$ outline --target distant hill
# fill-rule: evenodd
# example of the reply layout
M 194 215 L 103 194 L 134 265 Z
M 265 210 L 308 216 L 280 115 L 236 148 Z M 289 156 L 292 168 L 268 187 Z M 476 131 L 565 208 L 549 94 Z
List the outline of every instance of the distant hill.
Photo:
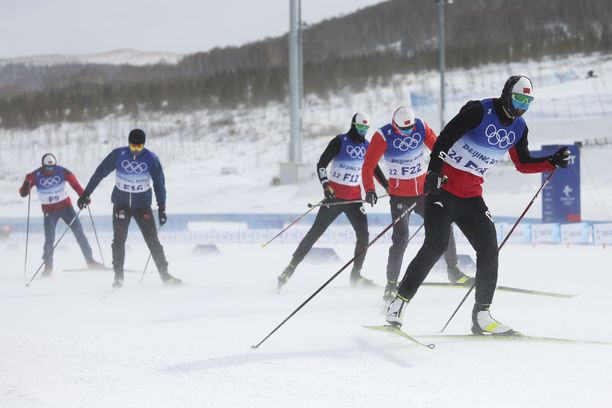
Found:
M 177 64 L 184 55 L 175 53 L 163 52 L 151 52 L 139 51 L 131 49 L 120 49 L 102 53 L 78 55 L 72 55 L 54 54 L 22 57 L 6 59 L 0 59 L 0 66 L 12 64 L 31 66 L 51 66 L 73 64 L 129 65 L 138 66 L 160 64 Z
M 34 127 L 46 122 L 79 121 L 99 118 L 109 114 L 137 114 L 143 111 L 185 111 L 206 107 L 256 106 L 271 101 L 284 101 L 287 94 L 287 35 L 281 37 L 262 40 L 239 47 L 227 47 L 186 56 L 174 65 L 158 64 L 144 66 L 71 63 L 59 66 L 34 66 L 23 63 L 0 66 L 0 127 Z M 390 0 L 347 15 L 305 27 L 303 32 L 305 92 L 325 97 L 341 88 L 361 89 L 371 81 L 388 81 L 393 74 L 435 69 L 437 65 L 437 7 L 433 0 Z M 447 66 L 470 68 L 484 63 L 538 59 L 545 56 L 561 56 L 573 53 L 612 52 L 612 8 L 609 0 L 550 0 L 537 2 L 525 0 L 472 0 L 455 2 L 446 6 Z

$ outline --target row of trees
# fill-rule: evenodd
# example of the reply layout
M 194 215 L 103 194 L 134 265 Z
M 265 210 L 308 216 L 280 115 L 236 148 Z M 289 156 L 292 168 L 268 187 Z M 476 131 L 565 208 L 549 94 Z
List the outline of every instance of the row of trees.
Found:
M 257 105 L 272 101 L 284 101 L 287 94 L 287 36 L 257 42 L 241 47 L 230 47 L 187 56 L 178 65 L 158 65 L 142 67 L 100 65 L 45 67 L 7 66 L 0 68 L 0 127 L 34 127 L 46 122 L 81 121 L 99 118 L 113 113 L 136 114 L 143 111 L 177 111 L 203 108 Z M 323 97 L 341 88 L 360 89 L 373 80 L 384 81 L 394 74 L 433 69 L 437 66 L 437 42 L 436 3 L 431 0 L 392 0 L 344 17 L 331 19 L 304 29 L 305 92 Z M 544 2 L 525 0 L 474 0 L 457 2 L 446 7 L 447 35 L 447 64 L 451 67 L 469 68 L 482 63 L 510 61 L 571 53 L 612 50 L 612 11 L 607 0 L 551 0 Z

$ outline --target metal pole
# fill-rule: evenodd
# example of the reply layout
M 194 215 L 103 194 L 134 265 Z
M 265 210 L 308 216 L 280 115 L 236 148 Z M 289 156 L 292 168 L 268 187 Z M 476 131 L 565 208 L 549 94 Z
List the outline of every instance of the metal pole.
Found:
M 100 243 L 95 225 L 91 211 L 89 205 L 87 208 L 88 210 L 92 226 L 95 236 L 99 250 L 101 258 L 102 265 L 104 266 L 105 264 L 104 258 Z
M 29 232 L 30 214 L 31 195 L 29 191 L 28 193 L 28 200 L 27 213 L 26 234 L 25 251 L 24 266 L 23 273 L 24 279 L 24 283 L 25 283 L 27 279 L 26 270 L 27 266 L 28 250 Z
M 445 34 L 444 11 L 444 4 L 446 0 L 436 0 L 438 5 L 438 25 L 439 31 L 438 35 L 439 43 L 439 59 L 440 81 L 440 133 L 445 125 L 445 120 L 444 116 L 445 110 Z
M 301 85 L 300 50 L 301 46 L 300 41 L 300 0 L 290 0 L 290 21 L 289 44 L 289 88 L 290 110 L 290 133 L 289 156 L 289 162 L 301 162 L 301 126 L 300 93 Z

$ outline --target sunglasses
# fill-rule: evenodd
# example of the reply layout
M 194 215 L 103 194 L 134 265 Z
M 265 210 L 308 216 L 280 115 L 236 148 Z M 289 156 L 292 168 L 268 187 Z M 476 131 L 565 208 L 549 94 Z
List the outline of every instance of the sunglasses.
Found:
M 136 144 L 130 143 L 129 146 L 132 151 L 139 151 L 143 149 L 144 145 L 145 144 Z

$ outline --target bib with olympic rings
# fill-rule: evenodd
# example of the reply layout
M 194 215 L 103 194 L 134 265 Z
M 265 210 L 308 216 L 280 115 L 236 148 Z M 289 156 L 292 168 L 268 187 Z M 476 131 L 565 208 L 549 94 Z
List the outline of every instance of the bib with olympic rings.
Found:
M 115 185 L 119 190 L 130 193 L 139 193 L 147 191 L 151 188 L 151 177 L 150 173 L 151 161 L 151 156 L 143 152 L 135 158 L 130 153 L 128 148 L 117 155 L 115 166 Z
M 389 178 L 406 180 L 415 178 L 423 174 L 427 171 L 425 144 L 426 129 L 423 123 L 420 119 L 416 119 L 414 131 L 408 136 L 401 135 L 394 132 L 391 124 L 388 124 L 378 130 L 387 142 L 387 148 L 384 154 L 384 160 Z
M 39 199 L 42 204 L 55 204 L 68 198 L 68 194 L 65 185 L 64 168 L 60 166 L 56 166 L 52 174 L 44 174 L 41 170 L 37 170 L 34 175 L 36 184 L 36 187 Z
M 330 170 L 328 176 L 330 180 L 336 183 L 348 186 L 359 186 L 361 178 L 361 171 L 369 142 L 365 141 L 362 143 L 355 143 L 347 134 L 339 135 L 341 142 L 341 146 L 339 152 L 330 163 Z
M 449 165 L 460 170 L 468 172 L 479 177 L 483 177 L 487 171 L 491 168 L 505 155 L 508 150 L 518 143 L 523 135 L 526 126 L 523 118 L 518 116 L 508 127 L 502 124 L 496 114 L 492 98 L 480 101 L 484 109 L 484 116 L 479 126 L 464 134 L 448 151 L 446 161 Z

